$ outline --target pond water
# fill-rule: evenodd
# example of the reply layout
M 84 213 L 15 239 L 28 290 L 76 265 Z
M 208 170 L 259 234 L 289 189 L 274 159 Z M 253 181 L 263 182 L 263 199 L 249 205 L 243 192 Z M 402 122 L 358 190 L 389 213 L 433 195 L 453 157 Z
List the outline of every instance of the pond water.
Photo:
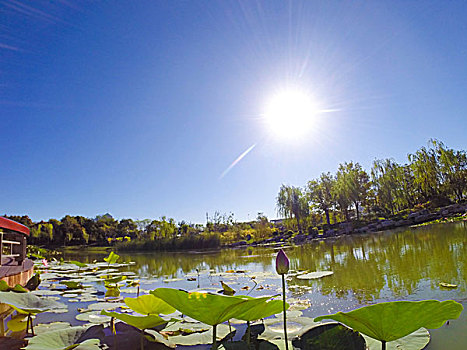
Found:
M 292 247 L 288 246 L 283 247 L 290 259 L 291 270 L 332 271 L 333 275 L 311 280 L 302 280 L 294 276 L 288 278 L 288 298 L 293 301 L 308 306 L 303 312 L 304 316 L 312 317 L 340 311 L 348 311 L 358 307 L 382 301 L 434 299 L 440 300 L 453 299 L 467 306 L 467 222 L 460 222 L 389 231 L 380 233 L 342 237 L 325 240 L 317 240 L 305 245 Z M 240 294 L 248 294 L 253 296 L 278 294 L 281 281 L 275 271 L 275 257 L 278 247 L 248 247 L 243 249 L 234 249 L 210 252 L 156 253 L 144 253 L 121 254 L 121 260 L 136 262 L 124 270 L 136 273 L 141 282 L 141 290 L 151 290 L 160 286 L 192 290 L 198 288 L 209 290 L 221 290 L 220 281 L 228 284 Z M 467 349 L 467 313 L 464 309 L 460 318 L 437 330 L 430 331 L 432 338 L 427 348 L 433 350 L 449 349 L 454 350 Z M 40 315 L 37 321 L 66 320 L 74 325 L 83 323 L 74 319 L 77 309 L 90 303 L 75 302 L 70 304 L 68 314 Z M 103 255 L 89 254 L 84 252 L 77 255 L 69 255 L 64 258 L 85 262 L 102 261 Z M 439 286 L 441 282 L 456 284 L 456 289 L 446 289 Z M 134 291 L 123 289 L 122 296 L 135 296 Z

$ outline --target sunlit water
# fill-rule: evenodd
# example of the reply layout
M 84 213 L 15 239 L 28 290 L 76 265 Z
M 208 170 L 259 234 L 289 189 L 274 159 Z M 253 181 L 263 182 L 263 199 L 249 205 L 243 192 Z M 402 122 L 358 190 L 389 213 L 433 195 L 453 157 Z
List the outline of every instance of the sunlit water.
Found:
M 290 265 L 292 270 L 333 271 L 333 275 L 314 280 L 300 280 L 295 277 L 288 278 L 288 297 L 292 300 L 298 299 L 310 302 L 311 306 L 303 312 L 305 316 L 316 316 L 339 311 L 348 311 L 361 306 L 384 301 L 434 299 L 440 300 L 453 299 L 467 306 L 467 258 L 467 222 L 436 225 L 371 234 L 350 236 L 313 242 L 305 245 L 284 248 L 290 259 Z M 137 263 L 127 269 L 139 275 L 142 290 L 150 290 L 161 286 L 191 290 L 197 288 L 219 290 L 221 280 L 242 294 L 257 295 L 275 294 L 279 292 L 280 279 L 275 273 L 275 255 L 278 247 L 249 248 L 210 252 L 157 253 L 147 254 L 139 253 L 121 254 L 121 259 Z M 437 330 L 430 331 L 432 339 L 427 349 L 467 349 L 467 314 L 465 310 L 459 319 Z M 88 303 L 69 303 L 69 314 L 41 316 L 39 320 L 65 320 L 74 324 L 83 323 L 74 319 L 77 307 L 85 307 Z M 103 255 L 84 254 L 69 256 L 65 258 L 90 262 L 103 259 Z M 459 285 L 456 289 L 444 289 L 439 287 L 440 281 Z M 124 292 L 123 296 L 135 296 Z

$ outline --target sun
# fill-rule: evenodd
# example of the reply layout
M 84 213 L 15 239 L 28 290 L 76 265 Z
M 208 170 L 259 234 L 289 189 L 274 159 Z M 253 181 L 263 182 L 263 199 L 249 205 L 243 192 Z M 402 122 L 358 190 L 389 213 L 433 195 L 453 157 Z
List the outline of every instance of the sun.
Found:
M 264 120 L 271 132 L 277 137 L 285 139 L 297 139 L 306 136 L 314 127 L 316 120 L 316 116 L 319 112 L 317 104 L 310 95 L 303 91 L 297 89 L 295 90 L 289 89 L 277 93 L 270 98 L 265 107 Z

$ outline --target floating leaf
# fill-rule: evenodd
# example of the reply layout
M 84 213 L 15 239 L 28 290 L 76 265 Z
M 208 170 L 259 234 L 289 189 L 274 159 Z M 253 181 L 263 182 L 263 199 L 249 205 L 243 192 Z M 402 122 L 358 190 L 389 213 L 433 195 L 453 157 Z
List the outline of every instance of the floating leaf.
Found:
M 420 329 L 406 336 L 390 342 L 386 343 L 386 350 L 419 350 L 424 349 L 430 340 L 430 335 L 428 331 L 424 328 L 420 328 Z M 365 335 L 362 336 L 365 338 L 368 350 L 381 350 L 381 342 Z
M 28 290 L 24 288 L 24 287 L 19 284 L 17 284 L 10 290 L 17 293 L 27 293 L 28 291 Z
M 10 290 L 12 288 L 5 282 L 7 281 L 1 280 L 0 281 L 0 291 L 2 292 L 6 292 Z
M 462 305 L 454 301 L 450 300 L 441 302 L 436 300 L 414 301 L 400 301 L 381 303 L 360 308 L 346 313 L 340 312 L 335 314 L 317 317 L 314 321 L 319 321 L 325 319 L 331 319 L 343 323 L 357 331 L 383 342 L 390 342 L 403 337 L 417 330 L 422 327 L 433 329 L 441 327 L 448 319 L 455 319 L 459 317 L 463 309 Z
M 45 323 L 39 324 L 35 326 L 34 327 L 35 334 L 39 334 L 57 330 L 71 327 L 70 323 L 66 322 L 54 322 L 52 323 Z
M 15 332 L 20 332 L 26 329 L 27 327 L 27 320 L 28 316 L 23 314 L 18 314 L 14 316 L 7 322 L 7 326 L 10 331 Z
M 181 335 L 173 336 L 169 337 L 170 342 L 178 345 L 191 346 L 193 345 L 208 344 L 212 342 L 213 334 L 213 329 L 211 328 L 210 330 L 203 332 L 198 333 L 194 333 L 187 335 Z M 219 340 L 223 338 L 230 333 L 230 329 L 228 325 L 222 324 L 218 324 L 216 327 L 216 338 Z
M 87 264 L 81 262 L 75 261 L 69 261 L 69 263 L 77 266 L 80 268 L 84 268 L 87 267 Z
M 59 309 L 66 308 L 66 305 L 49 299 L 39 297 L 30 293 L 0 292 L 0 303 L 8 304 L 9 305 L 19 312 L 33 314 L 44 312 L 51 309 Z
M 116 312 L 109 312 L 102 310 L 100 315 L 103 315 L 116 318 L 130 325 L 142 330 L 155 327 L 165 323 L 167 323 L 167 321 L 156 315 L 141 316 L 137 316 L 125 314 L 123 314 Z
M 318 279 L 323 277 L 332 275 L 334 273 L 331 271 L 316 271 L 314 272 L 302 274 L 296 276 L 297 279 L 307 280 L 312 279 Z
M 55 350 L 72 349 L 76 348 L 81 350 L 100 350 L 100 339 L 89 339 L 79 343 L 76 342 L 87 329 L 87 327 L 81 326 L 77 327 L 72 327 L 48 332 L 32 337 L 29 341 L 28 346 L 24 349 L 29 350 Z M 77 348 L 78 344 L 80 348 Z
M 292 340 L 292 343 L 295 348 L 306 350 L 365 350 L 366 346 L 365 339 L 357 332 L 338 323 L 327 323 L 304 328 L 297 337 Z
M 150 315 L 166 314 L 170 314 L 176 311 L 176 309 L 161 299 L 151 294 L 146 295 L 142 295 L 136 298 L 132 298 L 128 297 L 124 299 L 125 304 L 134 311 L 140 314 L 145 315 Z
M 66 285 L 67 289 L 82 289 L 84 288 L 82 284 L 80 282 L 72 281 L 61 281 L 60 284 Z

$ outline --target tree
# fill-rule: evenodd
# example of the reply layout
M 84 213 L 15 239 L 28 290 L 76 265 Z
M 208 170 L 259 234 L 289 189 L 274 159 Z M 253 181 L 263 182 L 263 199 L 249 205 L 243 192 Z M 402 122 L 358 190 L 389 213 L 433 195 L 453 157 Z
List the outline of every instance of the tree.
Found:
M 331 209 L 335 202 L 335 199 L 333 193 L 333 188 L 335 185 L 335 180 L 331 173 L 322 173 L 318 180 L 312 180 L 308 182 L 307 190 L 309 199 L 312 205 L 320 210 L 325 213 L 326 217 L 326 221 L 329 226 L 330 224 L 330 217 L 329 213 Z
M 340 164 L 336 177 L 335 195 L 337 193 L 337 201 L 343 210 L 347 221 L 349 219 L 348 210 L 350 203 L 354 203 L 355 208 L 358 221 L 361 203 L 365 201 L 369 187 L 369 176 L 363 169 L 359 163 L 348 163 Z
M 298 231 L 302 233 L 301 225 L 300 224 L 300 220 L 308 215 L 308 204 L 306 198 L 302 193 L 302 192 L 299 188 L 282 184 L 278 195 L 276 199 L 276 203 L 278 214 L 287 217 L 285 218 L 290 218 L 294 217 L 297 223 Z

